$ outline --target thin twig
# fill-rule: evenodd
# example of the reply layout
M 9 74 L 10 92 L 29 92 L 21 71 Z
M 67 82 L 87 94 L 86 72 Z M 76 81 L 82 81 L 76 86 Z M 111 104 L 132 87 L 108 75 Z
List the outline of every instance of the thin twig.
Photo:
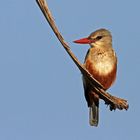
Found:
M 84 67 L 78 60 L 75 56 L 70 49 L 70 46 L 66 43 L 64 39 L 60 33 L 57 27 L 56 26 L 50 11 L 47 4 L 45 0 L 36 0 L 38 5 L 39 5 L 40 8 L 45 17 L 52 29 L 58 39 L 66 51 L 72 59 L 79 69 L 84 76 L 89 80 L 92 87 L 96 90 L 98 95 L 99 95 L 100 98 L 104 100 L 106 104 L 110 105 L 110 110 L 116 109 L 117 108 L 121 110 L 124 109 L 128 110 L 126 109 L 128 109 L 128 105 L 126 100 L 116 97 L 111 95 L 105 91 L 103 86 L 95 79 L 92 76 Z

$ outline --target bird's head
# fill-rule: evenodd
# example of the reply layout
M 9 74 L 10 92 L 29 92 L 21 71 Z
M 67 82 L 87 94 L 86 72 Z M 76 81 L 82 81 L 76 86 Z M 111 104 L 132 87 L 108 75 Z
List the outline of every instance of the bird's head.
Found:
M 97 30 L 89 35 L 88 37 L 84 38 L 74 41 L 74 43 L 85 44 L 90 44 L 92 48 L 93 47 L 95 46 L 99 47 L 104 46 L 108 46 L 112 45 L 112 38 L 111 34 L 108 30 L 104 29 L 101 29 Z

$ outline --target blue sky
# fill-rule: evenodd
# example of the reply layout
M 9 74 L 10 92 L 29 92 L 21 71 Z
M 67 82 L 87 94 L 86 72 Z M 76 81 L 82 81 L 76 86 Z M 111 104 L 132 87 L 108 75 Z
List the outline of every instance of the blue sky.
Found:
M 96 128 L 88 126 L 88 109 L 84 97 L 81 76 L 81 74 L 75 65 L 62 47 L 47 23 L 39 8 L 34 0 L 26 0 L 22 1 L 16 0 L 10 1 L 1 1 L 0 8 L 0 93 L 0 139 L 3 140 L 53 140 L 55 139 L 66 140 L 104 139 L 125 140 L 139 139 L 140 114 L 139 103 L 140 96 L 139 92 L 140 76 L 140 57 L 139 53 L 140 51 L 139 42 L 140 30 L 139 26 L 140 24 L 140 8 L 139 10 L 140 0 L 135 0 L 131 1 L 121 0 L 114 1 L 110 0 L 106 1 L 88 0 L 54 1 L 48 0 L 49 7 L 52 12 L 59 30 L 70 45 L 72 50 L 82 63 L 89 46 L 87 45 L 81 45 L 73 44 L 73 40 L 87 36 L 92 32 L 100 28 L 107 28 L 112 32 L 113 40 L 113 45 L 118 57 L 118 74 L 116 82 L 109 90 L 112 94 L 127 99 L 129 102 L 130 107 L 128 111 L 116 111 L 110 112 L 108 108 L 105 106 L 103 101 L 100 102 L 100 119 L 99 126 Z

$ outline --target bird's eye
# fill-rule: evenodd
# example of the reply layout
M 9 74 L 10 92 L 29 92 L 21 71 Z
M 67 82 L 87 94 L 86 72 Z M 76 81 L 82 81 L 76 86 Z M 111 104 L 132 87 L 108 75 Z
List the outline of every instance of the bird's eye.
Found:
M 100 40 L 102 37 L 103 36 L 98 36 L 97 35 L 96 40 Z

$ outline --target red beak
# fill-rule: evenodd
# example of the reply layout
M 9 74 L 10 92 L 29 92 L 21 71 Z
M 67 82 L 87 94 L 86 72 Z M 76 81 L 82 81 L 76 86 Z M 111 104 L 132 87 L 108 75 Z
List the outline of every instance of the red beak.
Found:
M 90 40 L 87 36 L 87 38 L 83 38 L 78 40 L 75 40 L 74 43 L 85 44 L 89 44 L 93 42 L 94 41 Z

